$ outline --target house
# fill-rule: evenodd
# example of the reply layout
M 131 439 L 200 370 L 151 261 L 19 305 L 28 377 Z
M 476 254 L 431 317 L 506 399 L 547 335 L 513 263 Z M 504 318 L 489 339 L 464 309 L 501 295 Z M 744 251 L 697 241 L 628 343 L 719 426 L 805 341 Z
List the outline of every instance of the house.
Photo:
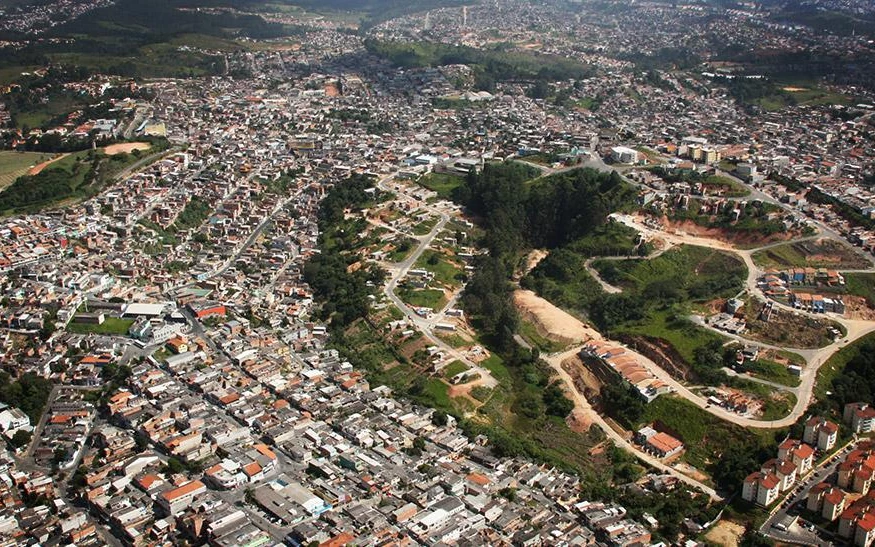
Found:
M 875 450 L 873 450 L 871 443 L 861 443 L 856 449 L 851 451 L 847 456 L 844 462 L 839 465 L 838 472 L 837 484 L 844 489 L 863 494 L 867 494 L 870 489 L 873 478 L 875 475 Z
M 190 506 L 195 497 L 204 493 L 207 489 L 205 484 L 199 480 L 194 480 L 175 488 L 162 493 L 156 500 L 159 506 L 163 508 L 169 515 L 174 516 Z
M 860 498 L 842 511 L 839 518 L 838 535 L 848 540 L 858 547 L 869 547 L 875 537 L 875 497 L 874 492 Z
M 213 316 L 226 316 L 226 307 L 220 303 L 207 301 L 208 302 L 193 302 L 188 304 L 187 306 L 190 312 L 195 315 L 198 319 L 202 319 Z
M 843 412 L 843 421 L 847 424 L 854 433 L 869 433 L 875 431 L 875 409 L 869 403 L 850 403 L 845 406 Z
M 781 491 L 789 490 L 793 485 L 797 478 L 797 466 L 790 461 L 784 460 L 773 459 L 766 462 L 761 468 L 761 472 L 766 473 L 771 473 L 777 476 L 781 482 Z
M 166 347 L 172 352 L 177 355 L 185 353 L 189 351 L 189 347 L 188 344 L 184 338 L 176 336 L 166 341 Z
M 656 455 L 661 458 L 667 458 L 680 452 L 684 447 L 683 443 L 679 440 L 663 432 L 660 432 L 647 438 L 644 445 L 645 450 Z
M 838 518 L 844 509 L 846 497 L 844 491 L 827 483 L 823 482 L 814 486 L 809 492 L 806 507 L 809 511 L 821 514 L 822 518 L 832 521 Z
M 833 448 L 837 440 L 838 426 L 834 423 L 821 417 L 811 417 L 806 423 L 803 436 L 803 442 L 816 447 L 822 451 L 827 451 Z
M 20 430 L 30 431 L 31 429 L 29 417 L 19 409 L 14 407 L 5 407 L 0 413 L 0 430 L 5 435 L 10 437 Z
M 798 440 L 793 439 L 789 439 L 780 444 L 778 450 L 778 459 L 783 460 L 789 460 L 797 466 L 798 474 L 803 475 L 812 469 L 813 461 L 814 449 Z
M 778 497 L 781 491 L 781 481 L 774 473 L 764 473 L 760 471 L 752 473 L 746 477 L 743 484 L 742 497 L 744 500 L 752 502 L 765 507 L 771 505 Z

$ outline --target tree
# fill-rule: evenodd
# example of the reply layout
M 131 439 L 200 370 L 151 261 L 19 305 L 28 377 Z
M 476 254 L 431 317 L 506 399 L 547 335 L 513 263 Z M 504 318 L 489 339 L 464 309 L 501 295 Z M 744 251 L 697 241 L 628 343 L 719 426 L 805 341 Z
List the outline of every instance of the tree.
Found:
M 548 386 L 544 391 L 542 395 L 546 408 L 548 414 L 564 418 L 569 415 L 574 408 L 574 403 L 566 397 L 564 391 L 555 383 Z
M 28 445 L 32 437 L 31 433 L 23 430 L 18 430 L 12 437 L 10 441 L 13 447 L 17 449 Z
M 745 531 L 739 542 L 739 547 L 772 547 L 776 544 L 772 540 L 759 534 L 754 527 L 749 526 Z
M 437 426 L 446 426 L 448 422 L 448 417 L 447 413 L 441 410 L 435 410 L 432 415 L 431 419 L 433 424 Z

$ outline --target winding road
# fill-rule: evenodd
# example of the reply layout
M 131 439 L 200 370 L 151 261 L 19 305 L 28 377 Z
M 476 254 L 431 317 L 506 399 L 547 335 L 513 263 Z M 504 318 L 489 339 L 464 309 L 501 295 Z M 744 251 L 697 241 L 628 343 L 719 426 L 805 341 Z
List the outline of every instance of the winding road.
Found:
M 439 216 L 439 220 L 429 233 L 423 236 L 412 236 L 418 241 L 418 245 L 410 255 L 400 263 L 388 265 L 390 276 L 383 289 L 384 294 L 426 338 L 444 354 L 463 363 L 480 376 L 478 384 L 487 387 L 495 387 L 498 383 L 489 370 L 470 360 L 467 356 L 438 337 L 434 334 L 435 320 L 422 317 L 401 300 L 396 293 L 397 286 L 436 237 L 444 228 L 451 218 L 446 210 L 433 206 L 428 206 L 424 208 Z M 391 191 L 386 184 L 395 176 L 391 175 L 380 180 L 377 185 L 381 190 Z M 439 317 L 443 315 L 449 305 L 456 301 L 458 291 L 440 313 Z

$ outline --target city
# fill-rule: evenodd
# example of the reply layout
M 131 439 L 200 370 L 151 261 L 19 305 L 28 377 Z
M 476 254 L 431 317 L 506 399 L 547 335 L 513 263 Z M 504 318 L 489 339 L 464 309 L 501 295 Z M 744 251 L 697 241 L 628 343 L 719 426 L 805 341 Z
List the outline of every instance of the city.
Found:
M 755 546 L 781 544 L 870 546 L 875 538 L 875 191 L 874 11 L 868 3 L 815 0 L 802 7 L 756 2 L 646 3 L 499 0 L 472 2 L 308 2 L 70 0 L 51 3 L 0 1 L 0 325 L 0 492 L 0 545 L 290 545 Z

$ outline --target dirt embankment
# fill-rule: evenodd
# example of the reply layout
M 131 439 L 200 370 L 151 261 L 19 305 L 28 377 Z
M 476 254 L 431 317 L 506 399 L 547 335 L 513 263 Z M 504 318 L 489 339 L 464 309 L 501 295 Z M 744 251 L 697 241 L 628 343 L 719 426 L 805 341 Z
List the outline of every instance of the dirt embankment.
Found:
M 754 231 L 746 232 L 735 232 L 723 228 L 703 227 L 690 220 L 676 221 L 663 217 L 661 222 L 666 232 L 673 233 L 684 233 L 695 237 L 712 239 L 739 247 L 761 246 L 782 241 L 788 241 L 800 235 L 799 231 L 781 232 L 765 236 Z
M 564 311 L 528 290 L 516 290 L 513 296 L 514 302 L 524 319 L 533 323 L 541 336 L 560 343 L 567 344 L 582 343 L 589 340 L 602 338 L 600 333 L 585 324 L 577 318 Z
M 37 175 L 47 167 L 52 164 L 60 160 L 69 155 L 70 154 L 65 153 L 58 156 L 50 160 L 41 163 L 33 167 L 28 171 L 28 175 Z
M 148 150 L 152 146 L 146 142 L 133 142 L 131 143 L 120 143 L 107 146 L 103 150 L 105 154 L 110 156 L 125 153 L 130 153 L 136 150 L 143 151 Z
M 745 530 L 744 526 L 737 523 L 725 520 L 721 520 L 706 534 L 705 538 L 715 544 L 725 547 L 737 547 L 741 538 L 744 534 Z
M 845 317 L 849 319 L 858 320 L 864 320 L 871 321 L 875 320 L 875 311 L 869 305 L 866 299 L 862 297 L 849 295 L 844 295 L 843 300 L 846 306 L 846 310 Z
M 665 341 L 648 337 L 642 335 L 620 334 L 617 339 L 655 363 L 661 368 L 666 371 L 674 378 L 682 382 L 696 381 L 696 375 L 689 367 L 683 357 L 669 344 Z
M 548 256 L 548 251 L 541 249 L 534 249 L 526 256 L 524 265 L 514 274 L 514 281 L 519 282 L 524 277 L 528 275 L 542 260 Z

